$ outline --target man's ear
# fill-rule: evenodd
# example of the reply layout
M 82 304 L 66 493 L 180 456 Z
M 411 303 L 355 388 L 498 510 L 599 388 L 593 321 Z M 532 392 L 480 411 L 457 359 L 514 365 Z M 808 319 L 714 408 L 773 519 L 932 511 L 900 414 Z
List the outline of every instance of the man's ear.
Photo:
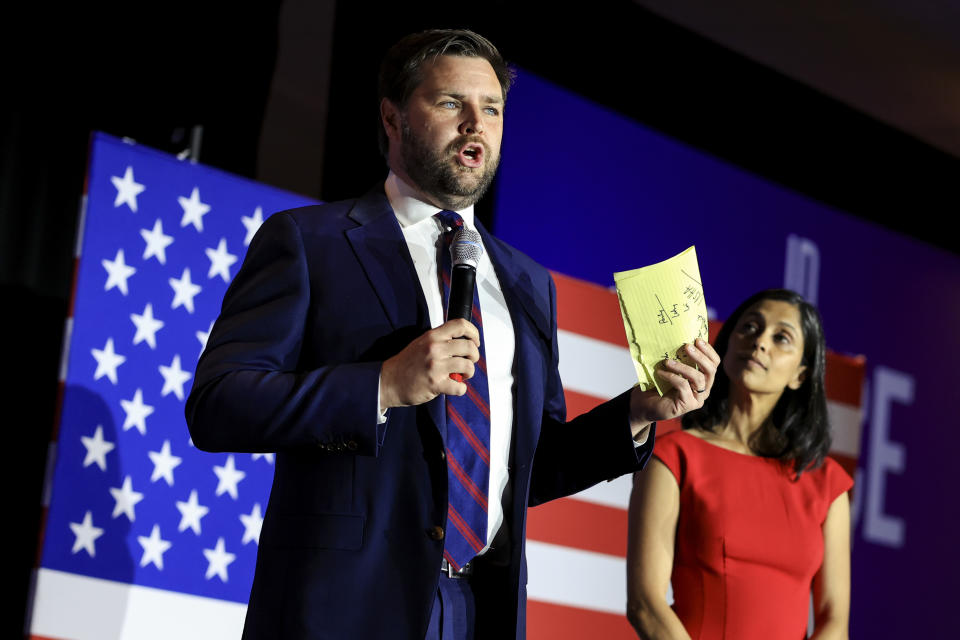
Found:
M 800 388 L 805 380 L 807 375 L 807 367 L 803 364 L 799 365 L 795 374 L 787 386 L 792 390 L 796 390 Z
M 382 98 L 380 105 L 380 113 L 382 124 L 389 140 L 396 142 L 399 141 L 401 129 L 401 116 L 399 108 L 393 102 L 386 98 Z

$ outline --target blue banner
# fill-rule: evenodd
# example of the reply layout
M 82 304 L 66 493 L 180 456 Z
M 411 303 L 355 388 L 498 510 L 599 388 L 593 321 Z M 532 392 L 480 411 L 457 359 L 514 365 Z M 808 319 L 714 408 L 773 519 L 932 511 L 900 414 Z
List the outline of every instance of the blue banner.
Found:
M 960 562 L 951 552 L 953 531 L 960 527 L 960 503 L 949 494 L 948 474 L 960 443 L 955 413 L 948 401 L 957 393 L 948 364 L 960 360 L 960 257 L 841 212 L 698 151 L 523 71 L 510 95 L 495 212 L 495 233 L 551 269 L 610 287 L 613 272 L 651 264 L 696 244 L 708 307 L 722 320 L 748 295 L 763 288 L 786 286 L 799 291 L 819 306 L 831 350 L 867 356 L 868 372 L 863 405 L 865 417 L 854 496 L 852 637 L 939 637 L 954 625 L 946 620 L 955 592 Z M 930 211 L 903 211 L 904 216 L 932 215 Z

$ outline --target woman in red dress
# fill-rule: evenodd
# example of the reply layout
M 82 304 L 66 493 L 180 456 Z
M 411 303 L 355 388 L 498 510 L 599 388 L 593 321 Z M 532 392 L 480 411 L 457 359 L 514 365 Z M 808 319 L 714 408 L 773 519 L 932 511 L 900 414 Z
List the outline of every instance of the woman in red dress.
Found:
M 628 618 L 642 639 L 738 640 L 800 640 L 806 636 L 812 589 L 816 639 L 847 638 L 850 594 L 850 511 L 847 493 L 853 482 L 836 462 L 826 457 L 830 444 L 824 388 L 825 344 L 817 310 L 791 290 L 769 290 L 754 295 L 739 306 L 718 334 L 715 347 L 722 360 L 711 395 L 700 410 L 684 416 L 682 430 L 657 437 L 653 460 L 645 471 L 635 474 L 630 506 L 628 560 Z M 667 591 L 672 585 L 674 604 L 668 606 Z

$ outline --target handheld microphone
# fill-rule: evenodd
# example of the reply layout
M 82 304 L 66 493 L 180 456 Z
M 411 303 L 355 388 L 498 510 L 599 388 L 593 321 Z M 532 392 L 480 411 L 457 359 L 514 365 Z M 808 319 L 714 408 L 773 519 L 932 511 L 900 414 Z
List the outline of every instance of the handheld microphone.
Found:
M 462 226 L 455 234 L 450 246 L 452 270 L 450 288 L 447 309 L 447 320 L 463 318 L 472 321 L 473 304 L 476 274 L 476 270 L 483 252 L 479 233 Z M 458 373 L 451 373 L 450 377 L 459 382 L 463 382 L 463 376 Z

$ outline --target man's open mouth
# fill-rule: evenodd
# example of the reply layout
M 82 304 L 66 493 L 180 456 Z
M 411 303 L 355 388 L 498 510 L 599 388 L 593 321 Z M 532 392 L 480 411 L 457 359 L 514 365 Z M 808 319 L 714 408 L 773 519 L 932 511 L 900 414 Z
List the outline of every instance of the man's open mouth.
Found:
M 480 168 L 483 164 L 483 145 L 472 143 L 464 146 L 460 151 L 458 155 L 458 159 L 463 166 L 473 168 Z

